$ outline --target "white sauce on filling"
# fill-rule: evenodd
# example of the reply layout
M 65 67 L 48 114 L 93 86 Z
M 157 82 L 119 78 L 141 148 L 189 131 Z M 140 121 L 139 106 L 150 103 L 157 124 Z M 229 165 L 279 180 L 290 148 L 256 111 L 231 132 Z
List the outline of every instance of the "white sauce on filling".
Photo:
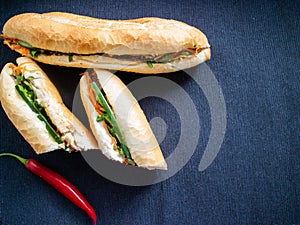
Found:
M 92 119 L 93 117 L 93 122 L 98 135 L 97 136 L 96 138 L 98 143 L 101 148 L 102 153 L 108 158 L 122 163 L 124 162 L 124 158 L 122 157 L 120 153 L 114 150 L 114 145 L 110 136 L 102 124 L 104 122 L 97 122 L 96 119 L 98 115 L 99 114 L 95 111 L 97 110 L 93 110 L 91 117 Z

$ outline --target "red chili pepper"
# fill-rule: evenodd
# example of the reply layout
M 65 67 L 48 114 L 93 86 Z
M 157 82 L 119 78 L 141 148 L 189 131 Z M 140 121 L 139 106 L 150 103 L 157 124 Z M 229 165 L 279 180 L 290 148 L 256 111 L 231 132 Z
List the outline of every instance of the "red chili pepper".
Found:
M 77 188 L 64 178 L 62 176 L 46 167 L 35 160 L 33 159 L 26 159 L 14 154 L 10 153 L 2 153 L 0 156 L 11 156 L 17 158 L 20 162 L 24 164 L 26 168 L 43 179 L 51 185 L 58 191 L 87 213 L 92 219 L 95 225 L 97 220 L 96 214 L 94 209 L 93 208 L 85 198 L 79 191 Z

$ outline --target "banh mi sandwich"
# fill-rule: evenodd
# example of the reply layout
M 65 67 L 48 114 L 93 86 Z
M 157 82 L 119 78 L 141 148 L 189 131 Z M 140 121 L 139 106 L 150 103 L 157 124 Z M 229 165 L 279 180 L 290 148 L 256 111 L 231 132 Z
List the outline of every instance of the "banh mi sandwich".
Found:
M 129 20 L 107 20 L 60 12 L 51 12 L 42 14 L 32 13 L 28 13 L 17 15 L 11 18 L 5 23 L 1 37 L 4 39 L 4 43 L 14 50 L 25 56 L 33 58 L 38 61 L 49 64 L 71 67 L 92 68 L 98 68 L 143 73 L 163 73 L 176 71 L 195 66 L 205 61 L 210 59 L 210 46 L 206 37 L 199 29 L 179 21 L 159 18 L 141 18 Z
M 78 151 L 92 149 L 97 149 L 97 144 L 93 136 L 84 126 L 70 111 L 63 103 L 61 96 L 55 87 L 47 76 L 35 62 L 25 57 L 21 57 L 16 60 L 18 65 L 7 63 L 2 70 L 0 77 L 0 98 L 2 106 L 8 117 L 27 142 L 30 144 L 37 154 L 48 152 L 59 149 L 63 149 L 69 151 Z
M 149 125 L 145 115 L 139 105 L 137 101 L 126 86 L 119 78 L 112 73 L 108 71 L 97 69 L 93 70 L 89 69 L 84 74 L 80 80 L 80 94 L 90 125 L 92 131 L 98 143 L 99 148 L 107 158 L 117 161 L 121 163 L 133 165 L 149 169 L 158 169 L 167 170 L 167 165 L 158 143 Z

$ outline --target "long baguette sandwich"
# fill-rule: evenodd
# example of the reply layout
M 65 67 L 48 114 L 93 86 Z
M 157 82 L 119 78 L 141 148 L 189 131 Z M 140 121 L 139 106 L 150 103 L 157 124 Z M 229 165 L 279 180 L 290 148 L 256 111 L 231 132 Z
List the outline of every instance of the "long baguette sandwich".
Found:
M 158 143 L 143 112 L 138 103 L 127 87 L 123 84 L 117 76 L 108 71 L 97 69 L 92 70 L 90 69 L 85 72 L 80 81 L 80 92 L 82 101 L 88 117 L 91 129 L 98 143 L 99 147 L 105 156 L 111 159 L 119 162 L 149 169 L 167 169 L 167 165 Z
M 72 67 L 91 68 L 99 68 L 115 70 L 120 70 L 141 73 L 163 73 L 176 71 L 195 66 L 205 61 L 210 59 L 210 46 L 206 37 L 199 29 L 178 21 L 158 18 L 142 18 L 130 20 L 106 20 L 77 15 L 68 13 L 55 12 L 41 14 L 33 13 L 28 13 L 17 15 L 9 19 L 4 25 L 2 37 L 6 45 L 25 56 L 33 58 L 38 61 L 49 64 Z
M 0 98 L 2 106 L 8 117 L 28 143 L 30 144 L 37 154 L 48 152 L 59 149 L 63 149 L 69 151 L 78 151 L 98 148 L 97 144 L 93 136 L 84 126 L 70 111 L 64 104 L 58 91 L 47 76 L 35 62 L 25 57 L 21 57 L 16 60 L 18 65 L 11 63 L 7 63 L 2 70 L 0 77 Z

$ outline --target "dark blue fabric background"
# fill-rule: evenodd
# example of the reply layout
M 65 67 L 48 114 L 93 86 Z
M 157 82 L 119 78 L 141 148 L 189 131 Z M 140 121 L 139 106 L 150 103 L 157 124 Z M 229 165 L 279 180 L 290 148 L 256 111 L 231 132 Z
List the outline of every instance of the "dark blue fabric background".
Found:
M 31 1 L 2 1 L 0 10 L 1 26 L 13 15 L 25 12 L 63 11 L 109 19 L 126 19 L 149 16 L 165 17 L 180 20 L 200 28 L 207 36 L 212 47 L 212 58 L 207 64 L 215 75 L 223 92 L 227 109 L 227 127 L 224 142 L 218 155 L 209 168 L 203 172 L 198 172 L 198 166 L 207 142 L 210 130 L 210 113 L 205 96 L 190 78 L 179 72 L 165 76 L 181 85 L 191 96 L 201 117 L 201 134 L 198 147 L 188 164 L 173 177 L 159 184 L 143 187 L 133 187 L 120 185 L 107 180 L 99 175 L 89 167 L 80 154 L 70 154 L 60 151 L 38 156 L 32 150 L 9 121 L 1 107 L 0 114 L 0 124 L 1 152 L 8 151 L 36 159 L 60 173 L 78 187 L 95 208 L 99 218 L 98 224 L 112 225 L 119 224 L 195 225 L 210 224 L 300 224 L 300 103 L 300 66 L 299 44 L 300 28 L 300 1 L 182 1 L 118 1 L 81 1 L 77 0 L 55 1 Z M 86 214 L 63 197 L 47 184 L 23 168 L 16 160 L 8 158 L 0 158 L 0 225 L 25 225 L 29 224 L 44 225 L 74 225 L 93 224 Z M 73 96 L 79 77 L 73 75 L 79 73 L 83 70 L 51 66 L 41 64 L 58 88 L 67 106 L 71 108 Z M 159 115 L 171 118 L 174 111 L 156 99 L 140 102 L 149 118 Z M 168 136 L 162 147 L 164 154 L 170 154 L 175 146 L 178 136 L 172 130 L 179 126 L 172 122 L 168 127 Z M 0 46 L 1 68 L 5 63 L 14 61 L 18 55 L 2 45 Z M 122 80 L 127 83 L 139 77 L 140 75 L 118 72 Z

